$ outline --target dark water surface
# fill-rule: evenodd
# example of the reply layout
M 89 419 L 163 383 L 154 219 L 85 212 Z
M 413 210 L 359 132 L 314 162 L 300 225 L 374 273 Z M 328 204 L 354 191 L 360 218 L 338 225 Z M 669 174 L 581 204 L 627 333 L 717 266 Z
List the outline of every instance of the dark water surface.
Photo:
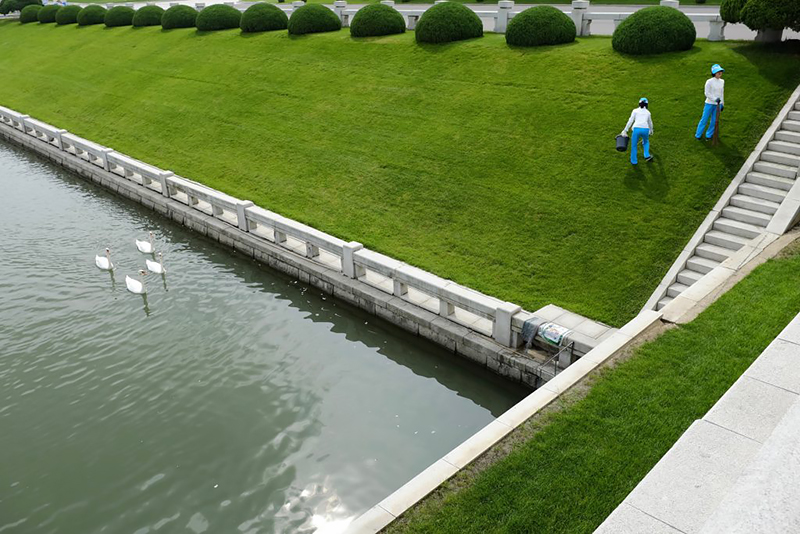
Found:
M 188 532 L 205 533 L 335 532 L 519 400 L 525 392 L 459 360 L 432 345 L 216 245 L 132 203 L 113 196 L 15 148 L 0 144 L 0 481 L 0 533 L 127 534 Z M 145 256 L 137 251 L 133 242 L 153 229 L 168 275 L 147 275 L 148 298 L 126 292 L 124 276 L 144 267 Z M 108 245 L 116 270 L 113 276 L 94 267 L 94 257 Z

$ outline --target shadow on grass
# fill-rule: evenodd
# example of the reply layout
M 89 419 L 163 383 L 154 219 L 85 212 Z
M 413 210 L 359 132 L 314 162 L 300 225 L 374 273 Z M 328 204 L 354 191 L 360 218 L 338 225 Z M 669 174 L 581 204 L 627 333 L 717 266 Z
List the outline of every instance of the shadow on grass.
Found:
M 778 43 L 759 43 L 751 42 L 730 48 L 733 52 L 742 56 L 749 62 L 755 66 L 759 74 L 781 88 L 792 90 L 797 86 L 797 76 L 792 76 L 800 71 L 796 65 L 800 65 L 800 40 L 789 40 Z M 778 55 L 797 56 L 798 63 L 781 68 L 775 68 L 774 62 L 766 61 L 770 55 Z
M 654 157 L 651 162 L 646 162 L 641 154 L 638 165 L 632 165 L 629 160 L 629 155 L 627 155 L 626 162 L 628 168 L 624 178 L 624 183 L 627 188 L 631 190 L 639 190 L 648 198 L 652 200 L 661 200 L 665 198 L 670 190 L 669 179 L 665 170 L 663 160 L 656 154 L 654 149 L 653 153 Z

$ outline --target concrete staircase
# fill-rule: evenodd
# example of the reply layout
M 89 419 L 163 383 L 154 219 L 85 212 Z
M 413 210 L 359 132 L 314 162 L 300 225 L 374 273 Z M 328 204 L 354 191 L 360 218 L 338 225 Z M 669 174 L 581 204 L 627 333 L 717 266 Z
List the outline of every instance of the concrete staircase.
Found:
M 746 244 L 749 240 L 760 235 L 769 224 L 784 198 L 795 183 L 800 165 L 800 101 L 796 101 L 793 108 L 762 152 L 752 168 L 705 235 L 671 285 L 656 304 L 656 310 L 660 310 L 668 303 Z
M 800 315 L 798 315 L 756 360 L 703 418 L 695 421 L 646 476 L 597 530 L 595 534 L 768 534 L 800 532 L 800 506 L 797 499 L 797 489 L 800 484 L 800 343 Z

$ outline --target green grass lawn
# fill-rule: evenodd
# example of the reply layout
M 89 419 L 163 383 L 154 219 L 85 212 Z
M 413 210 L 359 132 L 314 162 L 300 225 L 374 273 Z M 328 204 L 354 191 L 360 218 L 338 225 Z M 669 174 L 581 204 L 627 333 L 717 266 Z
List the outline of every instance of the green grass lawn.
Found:
M 773 53 L 752 44 L 699 42 L 691 51 L 654 57 L 624 57 L 612 51 L 609 38 L 588 38 L 571 45 L 527 50 L 507 48 L 501 35 L 442 46 L 417 46 L 412 34 L 354 41 L 347 31 L 290 38 L 286 32 L 241 36 L 238 30 L 199 35 L 196 31 L 39 25 L 0 21 L 0 103 L 331 233 L 533 310 L 550 302 L 617 326 L 635 315 L 800 80 L 797 53 Z M 709 65 L 719 62 L 727 68 L 728 82 L 722 146 L 714 148 L 693 139 Z M 614 148 L 614 140 L 641 95 L 649 97 L 655 125 L 652 147 L 657 160 L 634 169 Z
M 630 359 L 600 374 L 585 398 L 539 422 L 540 431 L 516 446 L 509 455 L 474 476 L 463 472 L 448 484 L 462 489 L 440 492 L 403 516 L 402 521 L 388 529 L 388 533 L 486 533 L 491 532 L 590 533 L 605 519 L 668 450 L 694 420 L 701 418 L 800 310 L 800 255 L 796 250 L 791 256 L 762 265 L 691 323 L 667 332 L 653 342 L 640 346 Z

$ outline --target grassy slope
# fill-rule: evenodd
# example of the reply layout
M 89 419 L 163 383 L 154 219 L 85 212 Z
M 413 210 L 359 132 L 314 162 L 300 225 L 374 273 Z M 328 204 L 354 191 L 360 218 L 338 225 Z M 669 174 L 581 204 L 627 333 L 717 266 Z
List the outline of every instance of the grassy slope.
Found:
M 553 416 L 539 433 L 471 481 L 455 480 L 466 489 L 429 501 L 411 512 L 405 523 L 389 528 L 389 533 L 408 532 L 465 533 L 510 532 L 591 533 L 650 470 L 694 420 L 702 417 L 800 309 L 800 256 L 796 252 L 790 258 L 770 261 L 755 271 L 691 323 L 640 347 L 631 359 L 602 374 L 585 399 Z
M 550 302 L 618 326 L 635 314 L 734 174 L 800 78 L 796 54 L 770 55 L 749 44 L 699 42 L 690 52 L 649 58 L 626 58 L 612 52 L 608 38 L 591 38 L 572 45 L 531 50 L 509 49 L 499 35 L 451 45 L 427 47 L 415 46 L 412 34 L 357 41 L 344 32 L 289 38 L 284 31 L 243 37 L 237 30 L 204 35 L 191 30 L 174 30 L 33 25 L 0 22 L 0 88 L 0 103 L 271 209 L 533 310 Z M 729 75 L 723 146 L 713 149 L 692 139 L 709 64 L 723 63 Z M 652 143 L 657 162 L 634 169 L 612 147 L 635 102 L 643 95 L 650 97 L 656 132 Z

